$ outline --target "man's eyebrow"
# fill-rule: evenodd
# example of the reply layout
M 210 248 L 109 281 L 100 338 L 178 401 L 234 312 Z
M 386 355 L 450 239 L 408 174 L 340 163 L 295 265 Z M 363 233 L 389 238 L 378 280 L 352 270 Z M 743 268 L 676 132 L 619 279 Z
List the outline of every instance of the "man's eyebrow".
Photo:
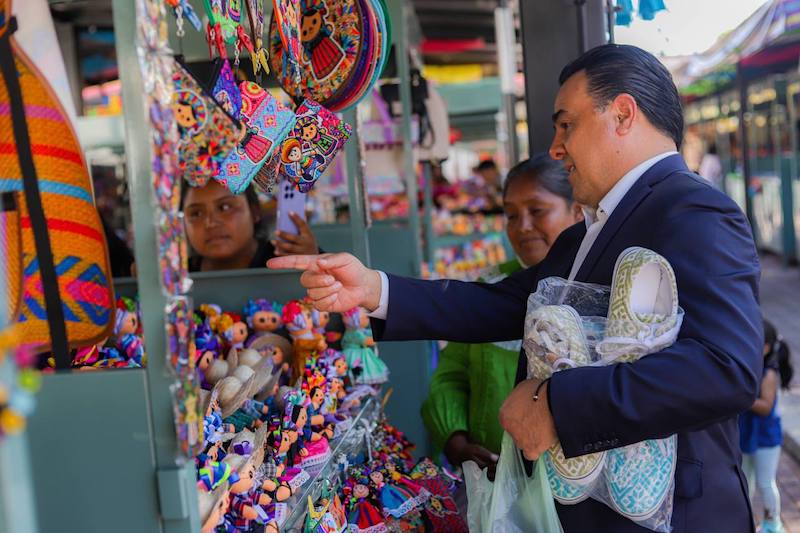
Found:
M 552 115 L 552 122 L 555 123 L 563 113 L 567 112 L 566 111 L 562 109 L 560 109 Z

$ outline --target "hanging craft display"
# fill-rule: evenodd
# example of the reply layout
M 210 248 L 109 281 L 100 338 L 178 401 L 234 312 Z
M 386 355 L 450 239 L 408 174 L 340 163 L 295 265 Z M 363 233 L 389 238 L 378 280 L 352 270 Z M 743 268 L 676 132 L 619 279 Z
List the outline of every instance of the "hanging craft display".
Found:
M 236 120 L 240 119 L 241 113 L 242 101 L 241 94 L 232 69 L 227 59 L 218 58 L 214 60 L 214 74 L 212 75 L 213 85 L 212 94 L 216 103 L 220 105 L 226 113 Z
M 258 75 L 262 68 L 265 74 L 269 74 L 269 58 L 267 50 L 264 48 L 263 35 L 264 21 L 263 0 L 245 0 L 247 9 L 248 17 L 250 23 L 253 48 L 251 52 L 251 58 L 254 75 Z
M 244 192 L 271 155 L 277 146 L 295 124 L 295 114 L 288 108 L 282 105 L 264 89 L 254 82 L 243 82 L 240 86 L 242 101 L 241 117 L 246 129 L 240 142 L 224 161 L 219 173 L 215 178 L 235 194 Z
M 292 131 L 280 145 L 280 174 L 297 188 L 301 192 L 308 192 L 325 171 L 349 138 L 352 130 L 351 126 L 341 120 L 334 114 L 315 102 L 306 99 L 296 110 L 297 121 Z
M 174 91 L 172 98 L 172 109 L 180 137 L 178 145 L 179 153 L 179 166 L 185 180 L 192 186 L 205 186 L 210 176 L 216 175 L 219 171 L 220 165 L 233 150 L 241 137 L 241 125 L 218 104 L 208 91 L 195 79 L 182 62 L 178 60 L 172 76 Z
M 198 161 L 202 160 L 202 165 L 213 168 L 219 147 L 230 144 L 227 139 L 232 138 L 234 145 L 238 137 L 236 131 L 227 131 L 221 136 L 216 119 L 239 126 L 191 75 L 181 63 L 174 60 L 168 47 L 164 3 L 159 0 L 136 0 L 137 49 L 144 86 L 151 138 L 153 183 L 157 209 L 155 214 L 161 284 L 167 300 L 164 316 L 167 344 L 165 348 L 168 366 L 177 379 L 172 386 L 176 433 L 179 449 L 186 458 L 198 452 L 201 443 L 202 425 L 198 403 L 199 377 L 196 371 L 192 352 L 191 302 L 185 295 L 191 287 L 191 280 L 188 276 L 188 252 L 182 214 L 179 210 L 181 177 L 188 168 L 199 173 Z M 200 153 L 204 156 L 187 164 L 185 149 L 195 149 Z
M 0 151 L 0 193 L 11 193 L 19 214 L 23 283 L 10 286 L 9 301 L 20 301 L 19 334 L 24 343 L 40 352 L 53 350 L 59 367 L 66 368 L 70 363 L 68 348 L 94 343 L 108 336 L 113 323 L 113 293 L 105 237 L 100 219 L 95 207 L 91 180 L 78 142 L 69 118 L 44 76 L 13 39 L 15 20 L 5 15 L 0 20 L 0 65 L 2 72 L 0 87 L 0 147 L 6 147 Z M 0 4 L 10 16 L 10 1 Z
M 358 0 L 300 0 L 300 26 L 299 31 L 301 46 L 299 57 L 291 57 L 284 61 L 285 50 L 275 15 L 270 22 L 270 51 L 271 65 L 283 89 L 291 96 L 297 98 L 307 97 L 327 106 L 327 102 L 344 90 L 354 73 L 362 46 L 363 20 Z M 292 60 L 299 65 L 302 75 L 297 77 L 291 70 L 283 69 L 284 65 L 291 65 Z M 329 107 L 334 112 L 341 108 Z

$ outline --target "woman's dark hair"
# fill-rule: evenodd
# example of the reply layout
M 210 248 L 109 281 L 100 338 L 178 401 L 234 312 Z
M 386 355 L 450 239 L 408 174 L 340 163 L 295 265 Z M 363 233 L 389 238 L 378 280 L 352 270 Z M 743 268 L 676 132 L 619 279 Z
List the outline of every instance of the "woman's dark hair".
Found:
M 559 82 L 562 86 L 570 77 L 581 71 L 585 71 L 588 81 L 588 90 L 597 108 L 603 108 L 620 94 L 625 93 L 631 95 L 650 123 L 673 140 L 679 150 L 683 137 L 684 121 L 679 94 L 669 71 L 655 56 L 635 46 L 615 44 L 606 44 L 591 49 L 569 64 L 563 69 L 559 77 Z
M 529 180 L 551 193 L 562 198 L 570 205 L 573 201 L 573 194 L 572 187 L 567 178 L 568 174 L 562 163 L 551 158 L 547 152 L 540 152 L 526 160 L 522 161 L 509 170 L 503 186 L 503 198 L 505 198 L 510 185 L 515 182 L 524 179 Z
M 257 193 L 253 185 L 251 184 L 244 190 L 244 195 L 248 203 L 251 207 L 255 208 L 257 213 L 260 211 L 260 204 Z M 180 208 L 183 209 L 185 200 L 189 190 L 194 188 L 183 182 L 181 190 L 181 195 Z
M 794 371 L 791 362 L 791 355 L 788 345 L 785 341 L 778 333 L 774 325 L 768 321 L 764 319 L 764 344 L 769 346 L 769 352 L 765 357 L 765 365 L 777 366 L 781 382 L 782 389 L 788 389 L 793 376 Z

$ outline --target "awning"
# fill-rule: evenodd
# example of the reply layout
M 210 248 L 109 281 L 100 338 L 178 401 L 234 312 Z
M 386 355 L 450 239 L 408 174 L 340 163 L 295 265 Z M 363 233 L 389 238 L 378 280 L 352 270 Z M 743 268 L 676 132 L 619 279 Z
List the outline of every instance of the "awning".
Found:
M 710 75 L 715 72 L 740 63 L 746 66 L 748 59 L 760 53 L 769 47 L 788 45 L 800 40 L 800 0 L 770 0 L 763 5 L 737 27 L 722 37 L 707 51 L 692 58 L 686 66 L 685 75 L 690 82 Z M 781 56 L 774 56 L 773 60 L 779 60 Z M 764 56 L 758 63 L 763 63 Z

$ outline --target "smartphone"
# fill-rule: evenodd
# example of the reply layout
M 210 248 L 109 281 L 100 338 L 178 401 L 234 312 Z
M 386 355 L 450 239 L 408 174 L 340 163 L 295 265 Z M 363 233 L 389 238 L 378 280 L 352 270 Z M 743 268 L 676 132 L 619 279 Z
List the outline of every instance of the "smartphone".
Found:
M 299 231 L 295 224 L 289 216 L 289 213 L 294 212 L 305 221 L 305 206 L 306 194 L 298 191 L 290 181 L 283 179 L 280 183 L 277 204 L 277 230 L 298 235 Z

